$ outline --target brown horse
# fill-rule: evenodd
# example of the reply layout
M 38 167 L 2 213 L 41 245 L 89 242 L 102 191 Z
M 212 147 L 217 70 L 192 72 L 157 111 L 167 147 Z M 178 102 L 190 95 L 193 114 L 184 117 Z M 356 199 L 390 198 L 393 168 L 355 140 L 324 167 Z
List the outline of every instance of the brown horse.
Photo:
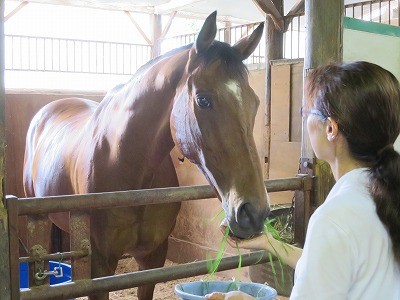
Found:
M 251 35 L 242 39 L 232 47 L 225 43 L 214 41 L 216 33 L 216 11 L 207 18 L 195 43 L 172 51 L 151 61 L 138 70 L 130 81 L 111 90 L 99 104 L 88 100 L 73 98 L 58 100 L 47 105 L 36 114 L 31 123 L 27 136 L 24 170 L 24 186 L 27 197 L 69 194 L 76 194 L 177 186 L 178 181 L 170 154 L 175 144 L 191 162 L 198 166 L 215 190 L 222 204 L 232 234 L 244 238 L 260 232 L 269 209 L 260 163 L 253 136 L 253 129 L 259 100 L 249 85 L 247 70 L 242 61 L 253 52 L 260 40 L 263 28 L 261 24 Z M 114 274 L 118 261 L 124 253 L 133 254 L 141 269 L 162 267 L 166 258 L 168 237 L 174 227 L 181 203 L 91 211 L 92 277 L 99 277 Z M 52 222 L 62 229 L 68 231 L 68 216 L 63 213 L 50 215 Z M 139 287 L 138 296 L 140 300 L 152 299 L 154 285 Z M 91 299 L 109 299 L 107 294 L 93 295 Z

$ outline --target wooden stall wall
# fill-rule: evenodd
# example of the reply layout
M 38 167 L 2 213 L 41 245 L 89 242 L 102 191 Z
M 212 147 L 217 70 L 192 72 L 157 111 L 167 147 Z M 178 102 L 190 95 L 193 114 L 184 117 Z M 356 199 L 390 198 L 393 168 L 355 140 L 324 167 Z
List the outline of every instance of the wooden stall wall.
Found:
M 272 62 L 271 75 L 271 146 L 269 163 L 270 179 L 292 177 L 298 173 L 299 162 L 301 151 L 301 138 L 302 130 L 301 126 L 302 122 L 300 112 L 302 100 L 303 70 L 303 64 L 302 60 L 278 60 Z M 294 192 L 278 192 L 270 195 L 272 204 L 281 204 L 291 202 Z

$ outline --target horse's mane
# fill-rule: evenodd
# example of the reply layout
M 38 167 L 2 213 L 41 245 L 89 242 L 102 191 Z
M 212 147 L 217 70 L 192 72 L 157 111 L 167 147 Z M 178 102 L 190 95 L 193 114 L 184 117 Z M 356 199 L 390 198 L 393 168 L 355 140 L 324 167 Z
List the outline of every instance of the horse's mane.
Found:
M 226 72 L 228 76 L 244 79 L 247 75 L 248 71 L 247 67 L 242 63 L 242 59 L 237 51 L 228 44 L 224 42 L 217 41 L 215 40 L 207 50 L 206 52 L 201 55 L 202 63 L 201 61 L 202 67 L 205 67 L 218 59 L 222 62 Z M 193 46 L 193 43 L 186 45 L 169 51 L 164 54 L 152 59 L 143 65 L 139 68 L 128 82 L 144 72 L 152 66 L 156 64 L 160 61 L 164 59 L 168 58 L 182 51 L 189 49 Z M 108 94 L 116 93 L 123 88 L 125 84 L 120 84 L 111 89 Z
M 169 51 L 162 55 L 156 57 L 152 59 L 142 66 L 137 70 L 134 76 L 142 72 L 148 68 L 148 67 L 152 66 L 158 62 L 164 59 L 172 56 L 180 52 L 191 48 L 193 44 L 189 44 L 184 46 L 183 46 Z
M 206 66 L 218 59 L 223 62 L 228 74 L 238 76 L 238 75 L 242 76 L 246 75 L 248 71 L 246 66 L 242 63 L 242 59 L 237 51 L 228 44 L 224 42 L 217 41 L 215 40 L 211 45 L 207 51 L 201 56 L 203 60 L 203 64 Z M 151 60 L 142 66 L 138 69 L 134 76 L 139 74 L 160 61 L 166 58 L 168 58 L 182 51 L 189 49 L 193 46 L 193 43 L 171 50 L 166 53 L 155 58 Z

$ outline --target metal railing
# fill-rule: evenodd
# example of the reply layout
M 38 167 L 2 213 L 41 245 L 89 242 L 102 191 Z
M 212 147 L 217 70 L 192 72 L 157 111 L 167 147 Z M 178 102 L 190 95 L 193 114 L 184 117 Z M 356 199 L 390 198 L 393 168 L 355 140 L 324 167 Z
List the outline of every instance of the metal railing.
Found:
M 346 5 L 344 15 L 348 17 L 396 26 L 400 26 L 400 15 L 399 8 L 400 0 L 373 0 L 371 1 L 366 1 L 358 3 Z M 305 18 L 304 14 L 299 14 L 293 18 L 284 35 L 284 58 L 291 59 L 304 58 L 305 50 Z
M 377 0 L 373 1 L 368 1 L 347 5 L 345 9 L 345 15 L 348 17 L 354 18 L 381 23 L 397 26 L 400 26 L 399 20 L 400 18 L 399 4 L 399 0 Z
M 66 39 L 47 37 L 42 37 L 15 35 L 5 35 L 5 70 L 22 71 L 65 72 L 80 73 L 101 74 L 124 75 L 131 75 L 141 66 L 151 59 L 151 46 L 140 44 L 117 43 L 101 41 Z
M 70 211 L 70 218 L 75 219 L 70 225 L 71 251 L 76 254 L 82 250 L 79 246 L 75 247 L 71 245 L 82 245 L 82 241 L 89 240 L 90 219 L 84 210 L 95 208 L 103 208 L 134 206 L 176 202 L 190 200 L 197 200 L 215 197 L 215 191 L 209 185 L 195 186 L 112 192 L 74 195 L 28 198 L 18 198 L 8 195 L 6 201 L 8 213 L 10 251 L 11 299 L 67 299 L 100 292 L 107 292 L 135 287 L 145 284 L 161 282 L 198 275 L 208 274 L 207 261 L 202 261 L 176 266 L 97 278 L 90 281 L 90 261 L 88 256 L 72 260 L 73 282 L 55 286 L 42 285 L 26 290 L 19 290 L 19 262 L 33 260 L 38 263 L 54 256 L 45 254 L 37 256 L 34 251 L 30 251 L 31 257 L 19 258 L 19 250 L 18 229 L 19 225 L 18 216 L 28 215 L 29 237 L 28 240 L 37 247 L 43 240 L 43 218 L 47 213 L 56 212 Z M 297 177 L 281 179 L 265 180 L 265 186 L 269 192 L 288 191 L 295 191 L 302 194 L 295 206 L 295 221 L 296 231 L 305 230 L 310 214 L 309 208 L 314 177 L 299 174 Z M 250 254 L 246 254 L 241 258 L 234 256 L 223 258 L 219 267 L 219 271 L 237 268 L 240 259 L 243 266 L 266 262 L 270 259 L 265 251 L 259 251 Z M 29 218 L 35 218 L 31 222 Z
M 221 28 L 217 30 L 216 39 L 217 40 L 233 45 L 243 37 L 248 35 L 261 23 L 253 23 L 249 24 Z M 199 33 L 191 33 L 163 39 L 161 45 L 161 53 L 164 53 L 175 48 L 194 42 L 198 34 Z M 247 64 L 256 64 L 265 62 L 265 47 L 264 43 L 260 43 L 255 50 L 245 62 Z M 265 30 L 263 34 L 265 34 Z M 262 36 L 262 40 L 264 39 Z
M 5 35 L 5 69 L 13 71 L 40 71 L 99 74 L 126 75 L 132 75 L 142 65 L 149 61 L 151 57 L 152 46 L 143 44 L 116 43 L 103 41 L 96 41 L 13 35 Z M 372 0 L 345 6 L 345 15 L 349 17 L 393 25 L 400 26 L 399 0 Z M 292 19 L 284 36 L 284 58 L 294 59 L 304 57 L 305 47 L 305 18 L 303 14 L 296 16 Z M 218 29 L 216 39 L 231 44 L 235 43 L 244 36 L 249 34 L 259 23 L 250 24 L 227 27 Z M 198 33 L 192 33 L 163 39 L 161 43 L 161 54 L 173 49 L 194 42 Z M 265 62 L 265 43 L 260 43 L 252 54 L 244 63 L 248 64 L 257 64 Z

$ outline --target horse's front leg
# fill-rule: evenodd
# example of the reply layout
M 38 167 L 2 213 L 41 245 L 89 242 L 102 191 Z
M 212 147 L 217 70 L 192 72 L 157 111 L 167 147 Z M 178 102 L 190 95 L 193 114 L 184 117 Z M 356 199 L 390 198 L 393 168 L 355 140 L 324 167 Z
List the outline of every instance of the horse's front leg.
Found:
M 107 276 L 114 275 L 115 271 L 117 267 L 119 258 L 108 254 L 106 258 L 96 246 L 92 247 L 91 266 L 92 278 L 102 277 Z M 90 300 L 109 300 L 109 292 L 100 293 L 91 295 L 89 297 Z
M 135 257 L 136 260 L 139 266 L 139 270 L 143 270 L 163 267 L 166 259 L 168 247 L 168 236 L 164 242 L 160 244 L 160 246 L 147 255 L 140 257 Z M 149 284 L 138 287 L 138 300 L 152 300 L 155 286 L 155 284 Z

